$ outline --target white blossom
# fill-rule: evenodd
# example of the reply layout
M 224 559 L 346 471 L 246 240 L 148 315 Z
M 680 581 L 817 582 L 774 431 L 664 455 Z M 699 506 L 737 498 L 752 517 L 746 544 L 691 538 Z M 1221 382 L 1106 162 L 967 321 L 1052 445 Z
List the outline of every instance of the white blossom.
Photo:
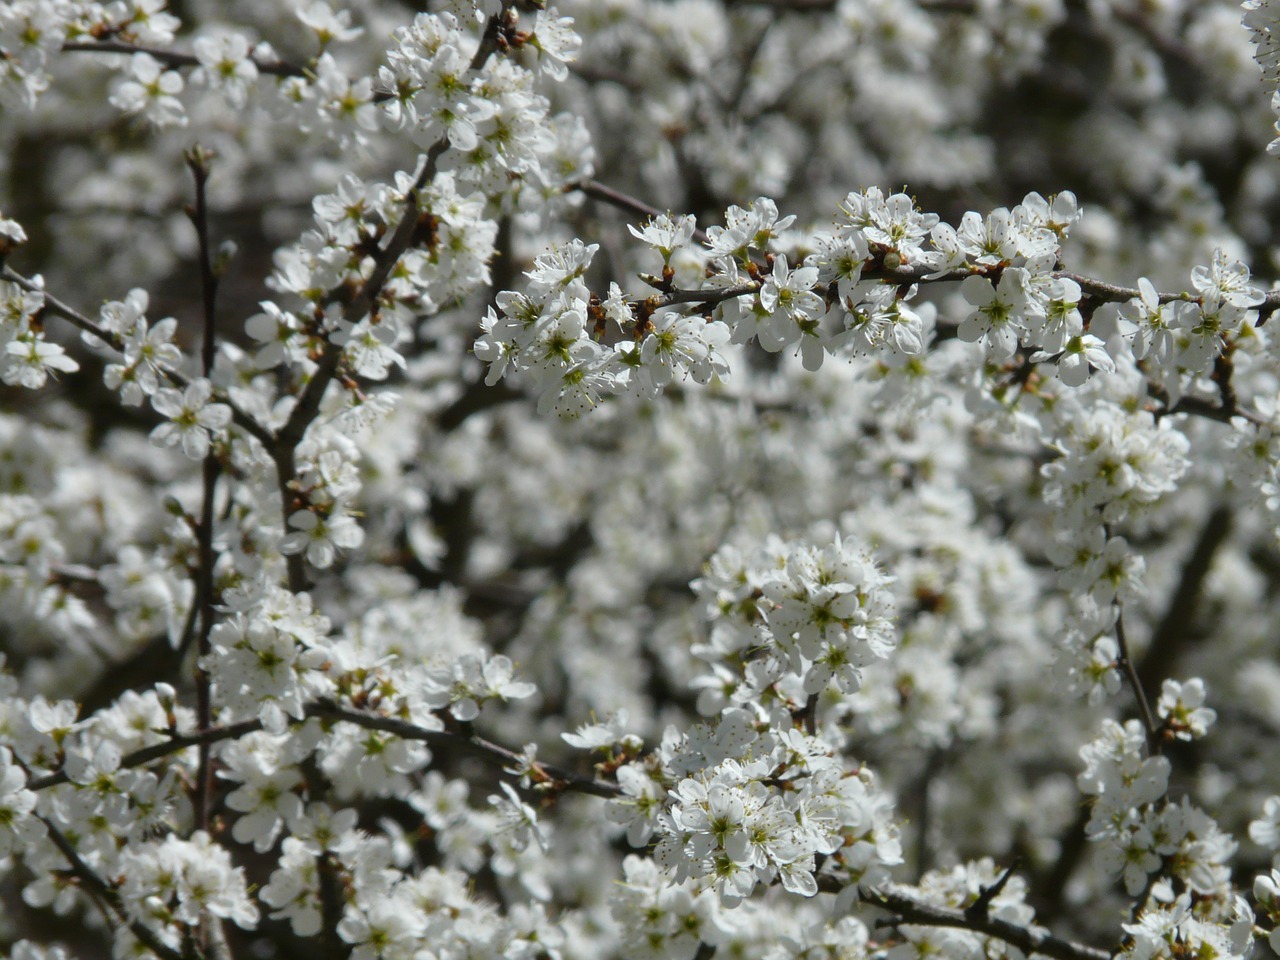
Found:
M 193 381 L 182 391 L 171 388 L 158 389 L 151 397 L 151 403 L 156 412 L 169 418 L 169 422 L 156 427 L 151 434 L 152 442 L 164 446 L 181 445 L 184 453 L 189 459 L 198 460 L 206 456 L 210 450 L 211 435 L 224 429 L 231 419 L 231 408 L 225 404 L 211 401 L 212 387 L 208 380 L 201 378 Z

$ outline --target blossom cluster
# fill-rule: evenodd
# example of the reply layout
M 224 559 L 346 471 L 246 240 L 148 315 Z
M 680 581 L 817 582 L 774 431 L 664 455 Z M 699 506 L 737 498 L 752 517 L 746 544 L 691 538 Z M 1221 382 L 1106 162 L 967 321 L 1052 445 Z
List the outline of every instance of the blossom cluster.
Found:
M 490 308 L 475 346 L 476 355 L 490 365 L 486 383 L 494 384 L 508 371 L 526 371 L 538 386 L 538 410 L 572 416 L 594 407 L 605 395 L 625 391 L 652 397 L 679 375 L 703 383 L 728 369 L 719 349 L 729 339 L 726 325 L 680 314 L 675 311 L 657 311 L 645 320 L 636 319 L 615 283 L 606 299 L 593 298 L 583 279 L 598 248 L 576 241 L 538 258 L 529 274 L 528 293 L 505 293 L 498 299 L 500 314 Z M 607 349 L 593 335 L 598 327 L 607 326 L 610 319 L 624 336 Z
M 863 546 L 837 535 L 834 542 L 820 550 L 808 544 L 770 541 L 748 554 L 729 546 L 710 557 L 706 575 L 693 586 L 706 605 L 712 640 L 705 654 L 719 670 L 706 679 L 698 708 L 704 714 L 715 714 L 724 705 L 726 685 L 732 689 L 732 704 L 755 702 L 771 688 L 802 701 L 833 686 L 844 693 L 855 693 L 862 684 L 862 668 L 889 655 L 895 643 L 893 624 L 894 598 L 887 588 L 892 581 Z M 729 685 L 721 678 L 734 665 L 741 672 Z
M 693 219 L 661 216 L 630 232 L 663 257 L 663 278 L 647 278 L 660 292 L 645 298 L 627 298 L 615 283 L 604 296 L 590 292 L 584 280 L 598 246 L 576 241 L 537 260 L 525 295 L 508 294 L 484 321 L 476 354 L 489 365 L 490 384 L 510 373 L 526 372 L 540 393 L 540 408 L 574 416 L 621 392 L 653 396 L 679 375 L 700 384 L 729 374 L 722 344 L 756 342 L 769 353 L 792 349 L 810 372 L 821 368 L 825 356 L 873 355 L 898 364 L 923 352 L 930 337 L 920 305 L 913 305 L 921 280 L 957 279 L 968 310 L 954 322 L 955 335 L 965 342 L 981 342 L 991 363 L 1009 361 L 1020 349 L 1031 364 L 1050 364 L 1064 386 L 1079 387 L 1096 371 L 1114 372 L 1117 358 L 1149 362 L 1151 377 L 1176 403 L 1190 381 L 1208 372 L 1231 338 L 1256 319 L 1265 292 L 1250 282 L 1249 269 L 1217 248 L 1210 263 L 1191 270 L 1192 294 L 1161 300 L 1148 278 L 1140 279 L 1138 293 L 1091 328 L 1080 308 L 1087 297 L 1077 279 L 1061 270 L 1061 247 L 1081 215 L 1074 195 L 1066 191 L 1047 199 L 1034 192 L 1011 210 L 999 207 L 985 217 L 968 210 L 956 228 L 921 210 L 910 196 L 872 188 L 845 196 L 834 233 L 818 232 L 805 242 L 815 251 L 802 257 L 774 239 L 796 220 L 779 216 L 773 201 L 761 197 L 748 208 L 729 207 L 724 226 L 708 229 L 705 245 L 695 247 Z M 680 290 L 676 259 L 695 286 Z
M 421 769 L 432 757 L 420 742 L 341 722 L 324 729 L 306 718 L 325 705 L 338 717 L 346 703 L 352 719 L 405 716 L 414 720 L 403 727 L 424 736 L 445 726 L 434 710 L 472 721 L 484 703 L 530 696 L 533 686 L 514 680 L 509 659 L 468 654 L 452 663 L 443 655 L 379 678 L 396 658 L 366 643 L 330 637 L 328 620 L 314 613 L 303 597 L 272 589 L 259 599 L 242 598 L 236 613 L 213 628 L 210 653 L 201 663 L 211 678 L 214 714 L 223 725 L 251 719 L 262 730 L 222 743 L 218 750 L 219 776 L 232 785 L 225 800 L 234 840 L 263 852 L 273 849 L 287 828 L 283 866 L 262 896 L 306 931 L 310 922 L 301 890 L 280 898 L 298 844 L 305 844 L 311 868 L 331 843 L 352 856 L 353 919 L 338 932 L 352 943 L 364 942 L 356 926 L 364 896 L 379 900 L 371 888 L 358 884 L 368 838 L 354 832 L 354 810 L 330 814 L 323 803 L 306 804 L 304 764 L 315 763 L 339 797 L 392 795 L 407 788 L 409 774 Z M 141 695 L 131 695 L 82 722 L 72 701 L 27 700 L 11 695 L 5 700 L 3 763 L 4 843 L 30 866 L 37 878 L 24 892 L 28 903 L 67 912 L 77 903 L 72 866 L 50 836 L 73 837 L 81 868 L 109 877 L 129 919 L 175 950 L 189 930 L 210 915 L 253 929 L 260 911 L 246 889 L 243 868 L 232 865 L 231 852 L 200 829 L 186 837 L 176 831 L 191 823 L 194 812 L 182 786 L 196 760 L 188 750 L 183 761 L 155 771 L 136 766 L 131 756 L 193 732 L 195 713 L 177 704 L 172 686 L 160 685 Z M 42 779 L 43 793 L 32 793 L 28 770 Z M 123 945 L 139 934 L 130 926 L 120 927 Z
M 1127 891 L 1134 896 L 1148 885 L 1148 875 L 1157 872 L 1167 858 L 1170 867 L 1164 881 L 1172 889 L 1176 882 L 1200 895 L 1203 903 L 1229 904 L 1227 861 L 1235 851 L 1235 841 L 1218 829 L 1211 817 L 1184 800 L 1181 804 L 1159 802 L 1167 794 L 1170 765 L 1165 756 L 1145 756 L 1146 737 L 1138 721 L 1130 721 L 1123 726 L 1107 721 L 1098 738 L 1080 750 L 1087 767 L 1078 779 L 1081 790 L 1094 798 L 1087 832 L 1092 840 L 1100 841 L 1110 870 L 1121 874 Z M 1172 892 L 1157 899 L 1172 899 Z
M 757 738 L 750 717 L 731 711 L 714 727 L 696 727 L 682 740 L 659 752 L 658 761 L 675 776 L 688 773 L 668 790 L 653 826 L 655 862 L 678 883 L 693 880 L 693 889 L 713 889 L 728 906 L 750 895 L 759 884 L 779 883 L 787 891 L 809 897 L 818 892 L 817 857 L 823 858 L 821 875 L 837 877 L 841 885 L 875 884 L 888 880 L 890 868 L 902 860 L 890 802 L 877 788 L 874 776 L 864 768 L 845 771 L 826 745 L 800 732 Z M 616 819 L 652 817 L 653 806 L 646 796 L 644 770 L 619 781 L 628 791 L 613 813 Z M 628 830 L 634 837 L 636 819 Z
M 713 724 L 699 725 L 683 736 L 669 729 L 656 751 L 617 768 L 620 796 L 609 805 L 610 820 L 627 826 L 627 840 L 634 846 L 654 841 L 654 860 L 683 898 L 713 891 L 724 906 L 735 907 L 761 884 L 779 883 L 787 890 L 809 898 L 818 892 L 820 877 L 831 879 L 855 894 L 859 884 L 870 886 L 888 879 L 890 868 L 902 860 L 891 804 L 867 767 L 846 769 L 829 745 L 789 724 L 780 736 L 778 724 L 755 723 L 747 710 L 731 708 Z

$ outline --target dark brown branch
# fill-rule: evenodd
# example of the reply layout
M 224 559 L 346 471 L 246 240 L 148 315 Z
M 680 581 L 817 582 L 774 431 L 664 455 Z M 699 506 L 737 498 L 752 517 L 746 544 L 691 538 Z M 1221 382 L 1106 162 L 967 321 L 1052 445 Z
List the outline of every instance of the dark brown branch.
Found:
M 194 67 L 201 66 L 200 61 L 195 55 L 116 40 L 95 41 L 67 41 L 62 46 L 62 52 L 78 52 L 126 54 L 145 53 L 169 68 Z M 281 77 L 307 77 L 307 71 L 301 66 L 281 61 L 266 61 L 250 57 L 259 73 Z
M 198 730 L 207 730 L 212 724 L 212 712 L 210 678 L 200 663 L 210 653 L 210 636 L 214 619 L 214 567 L 217 560 L 213 549 L 214 501 L 220 468 L 216 450 L 212 443 L 202 463 L 201 514 L 196 527 L 197 563 L 192 611 L 187 633 L 179 646 L 179 662 L 194 637 L 198 654 L 195 673 Z M 206 189 L 212 153 L 197 144 L 186 153 L 186 162 L 193 175 L 195 190 L 195 202 L 188 212 L 198 238 L 203 313 L 202 352 L 203 376 L 208 377 L 212 371 L 216 350 L 216 300 L 218 280 L 213 271 Z M 198 829 L 208 829 L 212 791 L 210 744 L 201 743 L 199 749 L 194 801 L 195 822 Z M 198 618 L 198 630 L 192 629 Z
M 362 713 L 344 708 L 334 704 L 321 702 L 307 707 L 307 715 L 352 723 L 362 727 L 391 733 L 404 739 L 418 741 L 430 745 L 462 750 L 488 763 L 506 767 L 525 763 L 519 752 L 479 737 L 444 731 L 429 730 L 398 719 Z M 535 767 L 552 780 L 556 789 L 569 790 L 605 798 L 615 798 L 623 795 L 623 791 L 616 784 L 583 776 L 540 761 Z
M 253 719 L 222 727 L 214 727 L 198 733 L 175 736 L 156 744 L 133 751 L 122 758 L 119 767 L 125 769 L 144 765 L 194 746 L 209 745 L 229 739 L 235 739 L 263 729 L 261 720 Z M 63 769 L 31 780 L 27 785 L 27 789 L 39 791 L 69 782 L 69 778 Z
M 1209 514 L 1185 563 L 1164 615 L 1153 632 L 1150 643 L 1135 672 L 1143 688 L 1152 689 L 1170 675 L 1180 653 L 1192 639 L 1191 623 L 1200 594 L 1216 554 L 1229 535 L 1232 523 L 1232 511 L 1227 505 L 1220 505 Z
M 352 710 L 331 702 L 317 702 L 307 706 L 304 716 L 333 721 L 348 722 L 363 728 L 387 732 L 406 740 L 421 742 L 431 746 L 463 751 L 484 761 L 490 765 L 505 768 L 524 763 L 521 753 L 478 736 L 442 730 L 430 730 L 399 719 Z M 161 743 L 137 750 L 123 757 L 120 763 L 120 769 L 136 767 L 195 746 L 210 745 L 226 740 L 239 738 L 262 729 L 261 720 L 253 719 L 223 727 L 215 727 L 192 734 L 173 737 Z M 535 768 L 547 777 L 553 788 L 608 798 L 622 797 L 623 791 L 614 783 L 580 775 L 553 765 L 539 762 Z M 30 780 L 26 788 L 37 792 L 69 781 L 63 770 Z
M 209 213 L 207 203 L 207 185 L 213 153 L 197 144 L 186 152 L 185 160 L 192 173 L 195 187 L 195 202 L 187 211 L 197 234 L 198 241 L 203 315 L 202 348 L 201 359 L 204 376 L 209 376 L 214 364 L 216 349 L 216 335 L 215 320 L 218 279 L 214 272 L 209 233 Z
M 650 220 L 663 214 L 663 212 L 639 199 L 626 194 L 595 180 L 586 180 L 565 186 L 565 192 L 578 191 L 591 198 Z M 707 243 L 711 240 L 702 229 L 694 229 L 693 238 L 699 242 Z
M 1064 271 L 1054 275 L 1061 278 L 1073 280 L 1079 285 L 1083 293 L 1100 302 L 1123 302 L 1141 297 L 1141 291 L 1136 288 L 1130 288 L 1074 273 Z M 1180 300 L 1189 301 L 1195 299 L 1188 295 L 1162 293 L 1157 295 L 1160 303 L 1166 303 Z
M 1241 417 L 1248 421 L 1256 426 L 1262 426 L 1267 422 L 1256 414 L 1237 408 L 1225 408 L 1200 398 L 1184 396 L 1171 408 L 1167 410 L 1167 414 L 1176 414 L 1183 413 L 1224 423 L 1230 423 L 1234 417 Z
M 714 305 L 732 299 L 757 293 L 761 285 L 757 283 L 748 283 L 732 287 L 722 288 L 710 288 L 699 290 L 673 289 L 657 296 L 657 307 L 685 303 L 696 303 L 706 305 Z
M 991 904 L 1007 885 L 1018 865 L 1016 859 L 995 882 L 989 886 L 982 886 L 977 897 L 974 902 L 964 908 L 965 916 L 971 919 L 986 919 L 989 915 L 989 909 Z
M 1111 954 L 1105 950 L 1056 937 L 1043 928 L 1022 926 L 984 914 L 970 916 L 966 911 L 931 905 L 894 891 L 875 889 L 859 891 L 862 902 L 896 914 L 901 923 L 965 929 L 997 938 L 1020 949 L 1027 954 L 1035 953 L 1061 960 L 1110 960 Z
M 295 493 L 293 486 L 297 476 L 294 446 L 281 443 L 274 443 L 268 448 L 276 468 L 278 494 L 281 499 L 281 506 L 283 527 L 287 534 L 289 527 L 288 519 L 293 510 Z M 307 579 L 303 553 L 298 552 L 286 555 L 286 575 L 289 588 L 292 592 L 300 592 L 307 588 Z

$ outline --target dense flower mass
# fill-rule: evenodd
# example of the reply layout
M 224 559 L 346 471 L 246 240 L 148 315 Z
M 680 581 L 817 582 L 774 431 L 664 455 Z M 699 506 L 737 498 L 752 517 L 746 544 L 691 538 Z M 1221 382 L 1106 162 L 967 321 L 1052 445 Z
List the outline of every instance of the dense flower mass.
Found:
M 6 0 L 0 22 L 0 956 L 19 958 L 462 960 L 934 960 L 1207 960 L 1280 954 L 1280 342 L 1274 337 L 1280 213 L 1280 4 L 1267 0 L 937 2 L 930 0 L 447 0 L 443 2 Z

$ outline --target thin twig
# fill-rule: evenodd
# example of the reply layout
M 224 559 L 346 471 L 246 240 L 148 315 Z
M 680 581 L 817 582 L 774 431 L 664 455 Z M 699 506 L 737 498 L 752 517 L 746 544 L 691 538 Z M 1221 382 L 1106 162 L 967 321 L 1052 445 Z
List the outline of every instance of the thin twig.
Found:
M 1267 421 L 1255 413 L 1238 408 L 1224 408 L 1201 398 L 1185 396 L 1165 412 L 1169 414 L 1187 414 L 1228 424 L 1236 417 L 1241 417 L 1256 426 L 1267 426 Z
M 494 766 L 505 768 L 525 762 L 521 753 L 478 736 L 442 730 L 428 729 L 406 721 L 350 709 L 328 701 L 319 701 L 306 706 L 304 717 L 352 723 L 363 728 L 383 731 L 407 740 L 417 741 L 439 748 L 461 750 Z M 262 722 L 256 718 L 223 727 L 214 727 L 191 734 L 175 736 L 163 742 L 134 751 L 121 759 L 119 767 L 125 769 L 143 765 L 189 748 L 239 738 L 261 730 Z M 555 788 L 607 798 L 620 797 L 624 793 L 616 783 L 580 775 L 553 765 L 539 762 L 536 767 L 549 778 Z M 27 789 L 38 792 L 70 781 L 63 769 L 29 781 Z
M 201 732 L 173 736 L 161 742 L 133 751 L 122 758 L 119 765 L 120 770 L 144 765 L 187 749 L 205 744 L 213 744 L 230 739 L 237 739 L 262 729 L 262 721 L 255 719 L 220 727 L 212 727 Z M 64 769 L 30 780 L 26 788 L 37 792 L 69 782 L 69 778 Z
M 51 841 L 70 865 L 72 871 L 80 881 L 82 887 L 104 904 L 120 923 L 127 927 L 136 939 L 162 960 L 191 960 L 162 942 L 154 932 L 139 921 L 131 919 L 119 894 L 83 860 L 67 837 L 47 818 L 41 817 Z
M 44 311 L 65 320 L 73 326 L 100 339 L 118 353 L 122 354 L 126 351 L 123 339 L 22 275 L 5 266 L 3 270 L 2 278 L 29 292 L 39 292 L 44 298 Z M 220 389 L 215 387 L 213 398 L 231 408 L 233 422 L 269 448 L 273 440 L 273 433 L 236 404 L 232 398 Z M 160 371 L 171 384 L 180 389 L 189 385 L 190 380 L 179 371 L 166 369 Z
M 307 715 L 352 723 L 365 728 L 391 733 L 404 739 L 462 750 L 487 762 L 504 766 L 523 765 L 525 761 L 520 753 L 480 737 L 422 728 L 411 723 L 394 718 L 362 713 L 344 708 L 332 703 L 318 702 L 307 707 Z M 556 789 L 569 790 L 605 798 L 615 798 L 623 795 L 622 789 L 614 783 L 583 776 L 552 765 L 539 762 L 535 767 L 552 780 Z
M 1117 614 L 1115 631 L 1118 650 L 1117 664 L 1121 669 L 1136 699 L 1147 736 L 1149 750 L 1153 755 L 1161 753 L 1162 744 L 1159 734 L 1159 727 L 1150 706 L 1141 681 L 1130 656 L 1124 624 L 1122 607 L 1118 602 L 1116 606 Z
M 595 180 L 589 179 L 566 185 L 565 192 L 580 192 L 587 196 L 625 211 L 650 219 L 660 216 L 664 212 L 638 199 Z M 709 243 L 710 239 L 703 229 L 694 229 L 693 238 L 702 243 Z
M 1164 614 L 1153 632 L 1145 654 L 1135 669 L 1138 687 L 1144 690 L 1154 687 L 1168 672 L 1180 652 L 1191 638 L 1189 624 L 1214 556 L 1230 532 L 1232 512 L 1229 507 L 1222 505 L 1213 510 L 1205 522 L 1190 555 L 1183 565 L 1180 579 L 1171 596 Z M 1077 816 L 1058 842 L 1059 852 L 1049 873 L 1042 877 L 1038 887 L 1052 914 L 1057 914 L 1063 896 L 1087 846 L 1086 827 L 1091 815 L 1089 807 L 1082 807 Z
M 78 52 L 132 54 L 145 53 L 169 68 L 201 66 L 201 62 L 196 56 L 162 48 L 153 47 L 116 40 L 70 41 L 63 43 L 61 50 L 65 52 Z M 308 72 L 301 66 L 281 61 L 268 61 L 249 57 L 259 73 L 283 77 L 306 77 Z
M 726 288 L 706 288 L 701 290 L 673 289 L 658 295 L 658 307 L 685 303 L 696 303 L 706 305 L 714 305 L 732 299 L 757 293 L 762 286 L 758 283 L 748 283 Z

